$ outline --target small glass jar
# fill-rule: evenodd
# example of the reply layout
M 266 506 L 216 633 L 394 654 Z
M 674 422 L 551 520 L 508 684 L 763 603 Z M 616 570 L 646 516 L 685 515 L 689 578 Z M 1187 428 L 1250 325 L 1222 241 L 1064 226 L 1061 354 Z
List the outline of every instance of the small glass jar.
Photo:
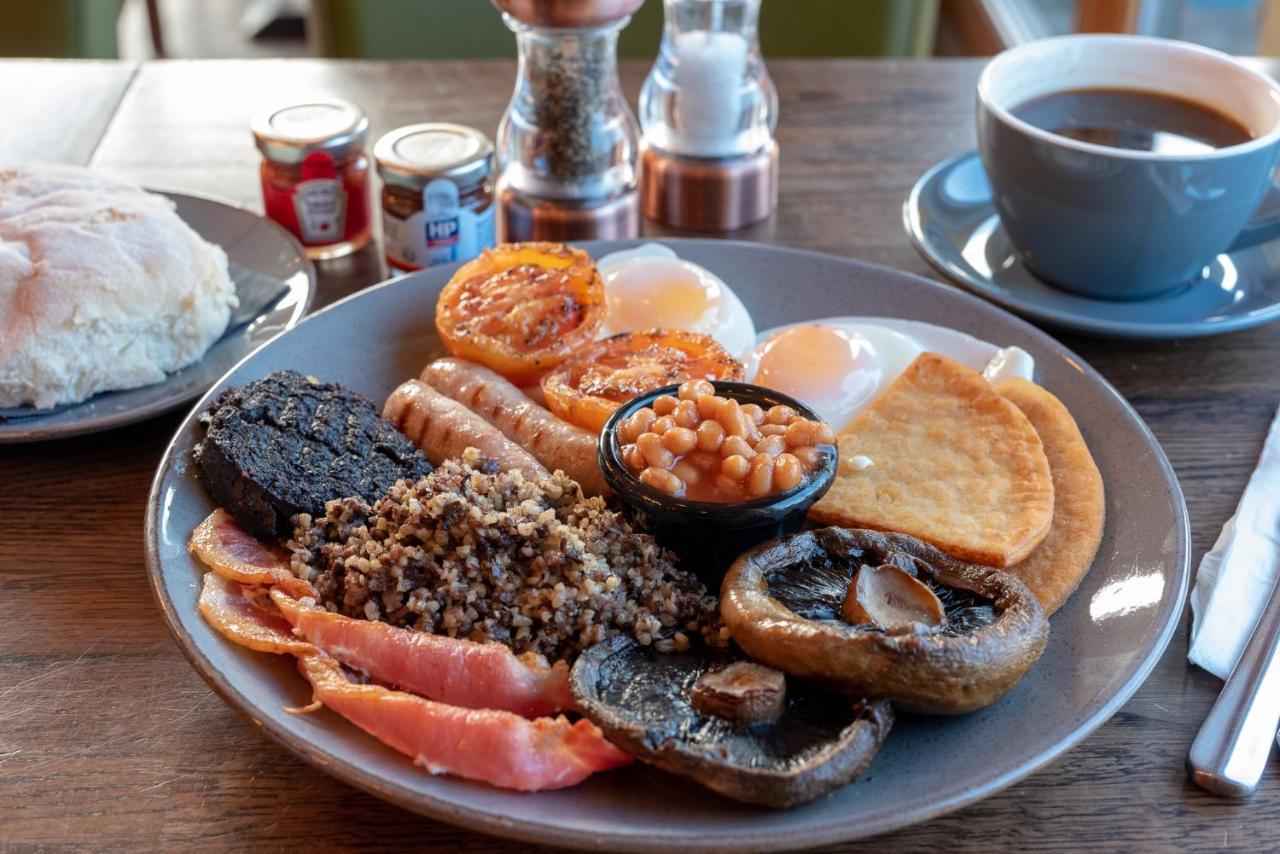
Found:
M 383 135 L 374 146 L 374 157 L 383 186 L 381 196 L 384 249 L 388 265 L 396 272 L 408 272 L 440 264 L 469 260 L 495 244 L 493 180 L 494 146 L 487 136 L 472 127 L 445 123 L 423 123 L 400 128 Z
M 369 159 L 365 152 L 369 122 L 363 111 L 355 105 L 339 99 L 320 99 L 274 108 L 261 113 L 252 121 L 252 130 L 263 157 L 260 172 L 265 213 L 296 236 L 312 259 L 335 258 L 355 252 L 367 244 L 370 234 Z

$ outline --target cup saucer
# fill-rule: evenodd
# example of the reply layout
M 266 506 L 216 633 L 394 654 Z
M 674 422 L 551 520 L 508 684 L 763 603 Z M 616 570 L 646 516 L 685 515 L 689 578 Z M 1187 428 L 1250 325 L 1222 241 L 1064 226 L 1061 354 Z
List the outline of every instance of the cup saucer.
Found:
M 904 224 L 917 249 L 929 262 L 964 287 L 1023 316 L 1053 326 L 1106 337 L 1138 339 L 1162 339 L 1207 336 L 1256 326 L 1280 318 L 1280 240 L 1216 256 L 1198 280 L 1150 299 L 1128 302 L 1099 300 L 1056 289 L 1037 278 L 1022 264 L 1004 231 L 992 204 L 991 189 L 976 151 L 937 164 L 918 180 L 904 205 Z

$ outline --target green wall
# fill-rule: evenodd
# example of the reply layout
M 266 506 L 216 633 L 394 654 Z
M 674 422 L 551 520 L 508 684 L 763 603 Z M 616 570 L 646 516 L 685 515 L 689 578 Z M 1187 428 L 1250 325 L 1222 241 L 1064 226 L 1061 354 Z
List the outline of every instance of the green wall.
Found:
M 505 57 L 514 55 L 514 41 L 488 0 L 313 0 L 318 49 L 322 56 L 357 58 L 442 58 Z M 760 26 L 762 46 L 766 56 L 925 56 L 931 52 L 937 17 L 938 0 L 763 0 Z M 623 56 L 647 58 L 656 54 L 662 19 L 662 0 L 648 0 L 621 36 L 620 51 Z
M 117 21 L 123 0 L 0 0 L 0 56 L 25 57 L 113 58 L 118 56 Z

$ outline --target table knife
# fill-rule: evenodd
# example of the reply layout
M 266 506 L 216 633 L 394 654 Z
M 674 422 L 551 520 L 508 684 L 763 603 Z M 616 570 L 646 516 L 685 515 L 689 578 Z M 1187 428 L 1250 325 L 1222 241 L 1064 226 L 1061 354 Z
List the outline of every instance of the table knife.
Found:
M 1193 782 L 1213 793 L 1228 797 L 1245 797 L 1253 793 L 1265 768 L 1280 721 L 1280 625 L 1280 579 L 1276 580 L 1252 634 L 1191 746 L 1187 759 L 1188 773 Z

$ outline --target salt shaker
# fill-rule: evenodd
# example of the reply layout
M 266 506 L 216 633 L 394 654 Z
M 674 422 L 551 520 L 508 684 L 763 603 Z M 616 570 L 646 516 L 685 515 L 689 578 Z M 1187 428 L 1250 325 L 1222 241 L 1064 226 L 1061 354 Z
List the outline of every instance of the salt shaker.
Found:
M 777 94 L 763 62 L 756 30 L 761 0 L 664 0 L 664 31 L 658 58 L 645 82 L 640 97 L 640 121 L 642 128 L 642 203 L 644 215 L 665 225 L 709 231 L 730 231 L 767 219 L 777 204 L 778 147 L 772 136 L 777 120 Z
M 498 128 L 497 148 L 501 171 L 497 186 L 499 234 L 503 240 L 556 240 L 628 238 L 638 236 L 640 219 L 636 169 L 638 127 L 617 80 L 617 37 L 644 0 L 491 0 L 503 14 L 504 23 L 516 34 L 519 57 L 518 76 L 513 96 Z

